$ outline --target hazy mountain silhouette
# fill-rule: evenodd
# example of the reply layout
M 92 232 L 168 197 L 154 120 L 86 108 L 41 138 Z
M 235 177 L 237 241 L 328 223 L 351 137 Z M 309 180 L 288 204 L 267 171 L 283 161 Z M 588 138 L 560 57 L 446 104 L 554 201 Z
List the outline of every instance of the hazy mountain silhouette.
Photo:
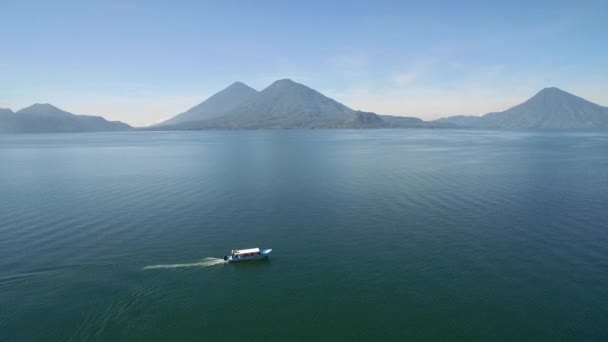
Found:
M 390 128 L 459 128 L 459 126 L 453 123 L 448 122 L 432 121 L 424 121 L 421 119 L 414 117 L 395 116 L 389 115 L 380 115 L 383 121 L 387 123 Z
M 523 103 L 501 112 L 489 113 L 483 116 L 453 116 L 429 122 L 413 117 L 390 116 L 354 110 L 306 86 L 286 79 L 276 81 L 259 93 L 241 82 L 236 82 L 195 107 L 164 122 L 144 129 L 151 130 L 253 129 L 336 128 L 468 128 L 491 129 L 567 129 L 608 128 L 608 108 L 593 103 L 557 88 L 545 88 Z M 47 133 L 121 131 L 132 129 L 129 125 L 116 121 L 108 121 L 98 116 L 75 115 L 48 104 L 36 104 L 16 112 L 0 108 L 0 133 Z
M 206 120 L 190 121 L 170 126 L 174 129 L 270 129 L 281 128 L 285 129 L 298 128 L 372 128 L 388 126 L 379 116 L 373 113 L 356 111 L 336 101 L 331 99 L 308 87 L 284 78 L 275 82 L 248 100 L 218 116 Z
M 108 121 L 103 118 L 98 116 L 76 115 L 62 110 L 49 104 L 35 104 L 31 106 L 21 109 L 15 113 L 8 109 L 0 109 L 0 133 L 57 133 L 82 132 L 121 131 L 131 129 L 131 126 L 121 122 L 115 121 Z
M 523 103 L 502 112 L 489 113 L 481 117 L 468 117 L 458 116 L 445 118 L 437 121 L 453 123 L 465 127 L 499 129 L 573 129 L 596 128 L 608 128 L 608 108 L 596 104 L 557 88 L 545 88 Z
M 254 89 L 240 82 L 236 82 L 223 90 L 215 94 L 203 102 L 183 113 L 179 114 L 168 120 L 154 126 L 165 126 L 176 125 L 187 122 L 206 120 L 220 116 L 228 111 L 233 109 L 253 98 L 258 92 Z
M 7 108 L 0 108 L 0 120 L 4 118 L 8 117 L 15 114 L 14 113 L 12 110 L 11 110 Z
M 452 124 L 463 128 L 474 127 L 481 118 L 480 116 L 466 115 L 455 115 L 457 116 L 452 116 L 436 120 L 433 122 Z
M 241 92 L 231 97 L 234 108 L 227 110 L 214 110 L 212 115 L 199 120 L 196 115 L 180 115 L 167 121 L 159 126 L 153 126 L 152 129 L 197 130 L 204 129 L 283 129 L 306 128 L 416 128 L 447 128 L 456 126 L 448 123 L 426 122 L 416 118 L 389 116 L 382 116 L 369 112 L 356 111 L 306 86 L 288 79 L 276 81 L 260 92 Z M 230 87 L 213 96 L 195 108 L 204 105 L 230 88 Z M 241 83 L 234 83 L 252 89 Z

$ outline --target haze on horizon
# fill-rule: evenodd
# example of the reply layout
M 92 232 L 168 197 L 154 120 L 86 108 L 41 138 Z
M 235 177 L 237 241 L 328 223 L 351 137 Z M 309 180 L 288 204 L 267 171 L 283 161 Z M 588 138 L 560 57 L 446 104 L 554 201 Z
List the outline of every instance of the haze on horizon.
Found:
M 74 113 L 101 115 L 110 120 L 120 120 L 136 126 L 144 126 L 162 121 L 199 103 L 237 80 L 261 90 L 277 79 L 289 78 L 312 87 L 352 108 L 382 114 L 413 115 L 427 120 L 454 114 L 481 114 L 505 109 L 523 101 L 544 87 L 559 87 L 602 105 L 608 106 L 608 1 L 536 1 L 504 1 L 499 4 L 480 1 L 452 2 L 365 2 L 331 3 L 312 1 L 302 3 L 227 1 L 175 2 L 113 1 L 81 2 L 21 1 L 1 3 L 0 39 L 5 49 L 0 58 L 0 106 L 17 110 L 35 103 L 47 102 Z

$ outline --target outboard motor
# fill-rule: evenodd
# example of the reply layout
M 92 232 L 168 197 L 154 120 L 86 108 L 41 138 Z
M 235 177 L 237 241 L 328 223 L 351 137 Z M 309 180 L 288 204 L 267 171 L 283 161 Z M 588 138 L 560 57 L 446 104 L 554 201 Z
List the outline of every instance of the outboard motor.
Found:
M 224 258 L 224 261 L 226 261 L 228 260 L 228 256 L 226 256 L 228 255 L 224 256 L 223 260 Z

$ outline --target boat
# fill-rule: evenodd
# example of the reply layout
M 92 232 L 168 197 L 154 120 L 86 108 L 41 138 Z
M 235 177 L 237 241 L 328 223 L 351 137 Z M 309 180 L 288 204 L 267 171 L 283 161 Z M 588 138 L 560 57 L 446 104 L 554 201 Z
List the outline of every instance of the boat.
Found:
M 249 248 L 251 249 L 232 250 L 230 255 L 224 256 L 224 260 L 229 263 L 236 262 L 261 259 L 268 258 L 270 253 L 271 253 L 272 249 L 267 249 L 261 250 L 258 248 Z

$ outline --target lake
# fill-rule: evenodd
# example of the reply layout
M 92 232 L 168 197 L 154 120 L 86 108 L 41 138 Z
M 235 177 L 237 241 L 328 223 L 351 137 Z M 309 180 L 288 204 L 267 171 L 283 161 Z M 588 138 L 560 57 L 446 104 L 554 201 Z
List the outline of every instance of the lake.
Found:
M 343 130 L 288 131 L 162 132 L 25 135 L 0 135 L 0 341 L 189 341 L 274 341 L 521 340 L 608 340 L 608 131 Z M 268 261 L 228 264 L 217 260 L 234 248 L 274 248 Z

